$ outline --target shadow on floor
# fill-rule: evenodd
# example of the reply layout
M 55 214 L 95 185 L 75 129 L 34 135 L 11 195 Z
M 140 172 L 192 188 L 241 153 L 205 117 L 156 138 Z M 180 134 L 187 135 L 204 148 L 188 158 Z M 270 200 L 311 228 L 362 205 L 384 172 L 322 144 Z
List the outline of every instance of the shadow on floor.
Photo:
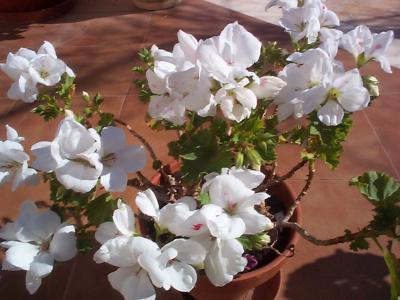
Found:
M 284 295 L 287 299 L 300 300 L 304 299 L 311 300 L 380 300 L 389 299 L 390 295 L 390 286 L 384 279 L 388 272 L 387 271 L 382 257 L 370 254 L 362 254 L 345 252 L 342 250 L 337 250 L 333 255 L 319 259 L 309 264 L 305 265 L 288 276 L 287 284 L 285 286 Z

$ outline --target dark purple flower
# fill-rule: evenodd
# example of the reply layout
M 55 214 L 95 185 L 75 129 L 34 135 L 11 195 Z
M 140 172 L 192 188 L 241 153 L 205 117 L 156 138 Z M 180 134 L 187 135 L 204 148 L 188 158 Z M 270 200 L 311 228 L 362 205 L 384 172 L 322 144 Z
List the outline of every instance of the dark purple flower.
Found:
M 248 271 L 253 269 L 257 267 L 258 263 L 256 257 L 250 254 L 244 254 L 243 257 L 247 259 L 247 265 L 245 267 L 245 271 Z

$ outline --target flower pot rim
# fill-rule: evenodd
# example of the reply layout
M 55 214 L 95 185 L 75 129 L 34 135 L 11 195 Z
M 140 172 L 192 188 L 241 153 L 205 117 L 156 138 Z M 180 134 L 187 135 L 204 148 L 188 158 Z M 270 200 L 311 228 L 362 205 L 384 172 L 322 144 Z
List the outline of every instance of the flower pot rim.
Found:
M 283 263 L 292 253 L 289 249 L 285 249 L 282 253 L 282 255 L 280 255 L 267 264 L 261 267 L 246 273 L 240 274 L 234 278 L 232 282 L 236 282 L 245 281 L 259 274 L 265 273 L 273 269 Z M 298 232 L 291 230 L 291 236 L 287 244 L 288 245 L 296 245 L 298 241 L 300 236 Z M 285 182 L 278 183 L 283 187 L 293 200 L 296 198 L 295 194 L 291 186 Z M 298 205 L 292 218 L 295 218 L 298 223 L 302 224 L 302 210 L 300 205 Z M 170 163 L 167 166 L 172 173 L 179 171 L 180 165 L 178 161 L 175 160 Z M 160 172 L 157 172 L 151 179 L 151 183 L 159 183 L 161 176 Z

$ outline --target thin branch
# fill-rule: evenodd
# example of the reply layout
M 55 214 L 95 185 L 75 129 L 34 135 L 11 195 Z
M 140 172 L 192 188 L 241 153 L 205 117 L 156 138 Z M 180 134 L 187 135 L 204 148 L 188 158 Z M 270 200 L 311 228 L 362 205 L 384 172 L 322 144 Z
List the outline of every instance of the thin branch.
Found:
M 284 175 L 283 176 L 275 177 L 275 178 L 264 183 L 259 186 L 255 191 L 258 192 L 264 191 L 271 187 L 272 186 L 279 183 L 292 177 L 296 172 L 307 164 L 308 160 L 303 160 L 298 163 L 290 170 Z
M 115 122 L 126 127 L 126 128 L 132 135 L 143 143 L 143 144 L 148 150 L 150 154 L 150 155 L 154 161 L 159 161 L 152 147 L 151 146 L 144 137 L 137 132 L 128 124 L 123 121 L 118 119 L 114 119 Z
M 313 180 L 315 171 L 314 166 L 312 161 L 309 161 L 308 168 L 308 173 L 307 178 L 305 184 L 303 188 L 296 198 L 293 203 L 289 208 L 283 220 L 285 221 L 289 221 L 300 202 L 302 198 L 306 195 L 311 185 L 312 181 Z
M 277 224 L 277 226 L 285 228 L 290 228 L 294 230 L 300 234 L 304 239 L 316 245 L 321 246 L 327 246 L 350 242 L 358 238 L 370 238 L 376 236 L 376 233 L 366 228 L 364 228 L 357 232 L 347 234 L 333 238 L 322 240 L 324 239 L 319 239 L 307 232 L 308 231 L 298 224 L 299 223 L 282 221 Z

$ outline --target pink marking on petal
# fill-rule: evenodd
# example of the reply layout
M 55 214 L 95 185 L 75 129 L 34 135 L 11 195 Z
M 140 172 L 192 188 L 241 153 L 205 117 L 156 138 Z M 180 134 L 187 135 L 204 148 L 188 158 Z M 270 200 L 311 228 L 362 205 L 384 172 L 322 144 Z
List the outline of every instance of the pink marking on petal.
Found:
M 200 224 L 194 224 L 192 227 L 193 230 L 197 231 L 201 229 L 203 225 L 204 224 L 198 223 Z

